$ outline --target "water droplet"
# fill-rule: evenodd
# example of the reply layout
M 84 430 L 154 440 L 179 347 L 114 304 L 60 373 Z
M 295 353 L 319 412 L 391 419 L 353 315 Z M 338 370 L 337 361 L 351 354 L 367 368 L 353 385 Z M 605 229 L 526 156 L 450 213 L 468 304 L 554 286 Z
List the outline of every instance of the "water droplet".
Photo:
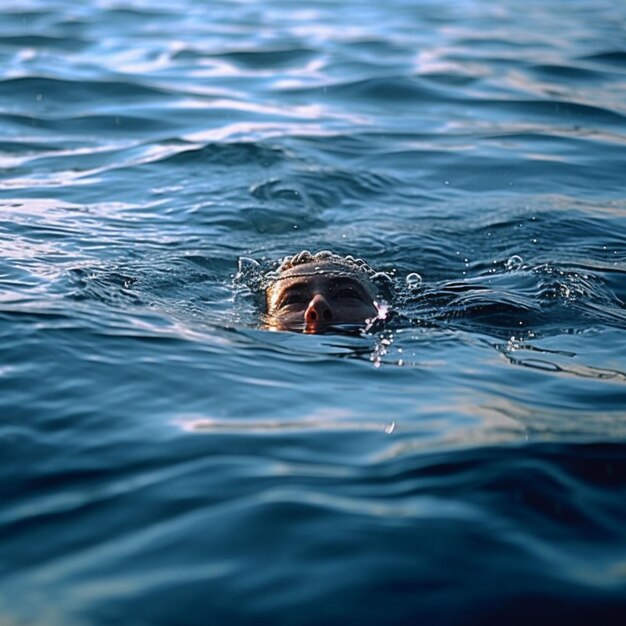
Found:
M 264 277 L 266 281 L 271 282 L 277 280 L 280 276 L 280 272 L 276 271 L 270 271 L 266 273 Z
M 506 265 L 506 269 L 509 271 L 516 271 L 521 269 L 523 264 L 523 259 L 518 255 L 513 255 L 507 260 Z

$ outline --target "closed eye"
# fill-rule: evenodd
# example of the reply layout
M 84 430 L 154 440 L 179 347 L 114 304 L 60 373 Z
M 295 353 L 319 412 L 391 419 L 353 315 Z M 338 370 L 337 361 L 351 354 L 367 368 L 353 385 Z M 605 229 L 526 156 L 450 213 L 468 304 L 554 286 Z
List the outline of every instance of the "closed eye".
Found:
M 357 300 L 362 301 L 364 300 L 361 294 L 357 291 L 355 289 L 346 287 L 339 290 L 334 294 L 334 298 L 341 300 Z
M 284 295 L 280 302 L 280 307 L 284 307 L 293 305 L 300 304 L 307 302 L 306 294 L 302 291 L 298 290 L 293 290 Z

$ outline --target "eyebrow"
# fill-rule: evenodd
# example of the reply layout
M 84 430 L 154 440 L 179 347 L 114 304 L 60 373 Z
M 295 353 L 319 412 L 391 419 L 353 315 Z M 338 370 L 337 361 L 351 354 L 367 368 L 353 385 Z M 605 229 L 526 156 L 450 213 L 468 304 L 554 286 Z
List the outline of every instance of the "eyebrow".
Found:
M 308 287 L 309 287 L 309 282 L 304 280 L 301 281 L 285 285 L 281 293 L 284 293 L 293 290 L 302 290 Z
M 347 287 L 353 288 L 355 287 L 359 290 L 364 294 L 368 293 L 367 289 L 364 286 L 358 279 L 352 277 L 346 276 L 341 276 L 330 280 L 330 284 L 333 289 L 336 290 Z
M 277 292 L 274 304 L 275 307 L 280 307 L 285 299 L 292 291 L 305 290 L 309 287 L 309 283 L 305 280 L 301 280 L 301 281 L 287 285 L 283 288 Z
M 335 276 L 329 278 L 330 287 L 333 293 L 345 288 L 352 288 L 361 298 L 372 298 L 371 294 L 357 278 L 349 276 Z M 287 297 L 294 291 L 306 291 L 310 289 L 310 282 L 306 280 L 301 280 L 290 284 L 286 284 L 282 289 L 277 292 L 274 302 L 274 306 L 279 308 Z M 301 278 L 299 276 L 290 276 L 283 279 Z

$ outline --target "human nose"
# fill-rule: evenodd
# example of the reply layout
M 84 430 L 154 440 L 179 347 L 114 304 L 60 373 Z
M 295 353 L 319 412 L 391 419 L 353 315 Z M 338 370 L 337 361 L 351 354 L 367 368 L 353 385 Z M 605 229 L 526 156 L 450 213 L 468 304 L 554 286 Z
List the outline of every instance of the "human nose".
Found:
M 322 322 L 331 322 L 334 316 L 331 308 L 327 300 L 320 294 L 316 294 L 309 303 L 305 313 L 305 322 L 308 324 L 318 324 Z

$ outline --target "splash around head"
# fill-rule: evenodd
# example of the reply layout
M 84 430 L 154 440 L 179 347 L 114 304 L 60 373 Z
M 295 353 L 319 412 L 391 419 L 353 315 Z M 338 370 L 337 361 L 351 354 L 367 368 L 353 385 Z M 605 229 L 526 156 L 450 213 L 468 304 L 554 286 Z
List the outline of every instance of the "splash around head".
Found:
M 277 269 L 266 276 L 265 300 L 266 308 L 265 322 L 268 328 L 276 330 L 287 330 L 312 334 L 334 331 L 341 328 L 354 330 L 366 327 L 378 319 L 384 319 L 387 308 L 378 296 L 380 289 L 374 279 L 379 276 L 362 260 L 350 256 L 344 257 L 325 251 L 312 254 L 306 250 L 285 259 Z

